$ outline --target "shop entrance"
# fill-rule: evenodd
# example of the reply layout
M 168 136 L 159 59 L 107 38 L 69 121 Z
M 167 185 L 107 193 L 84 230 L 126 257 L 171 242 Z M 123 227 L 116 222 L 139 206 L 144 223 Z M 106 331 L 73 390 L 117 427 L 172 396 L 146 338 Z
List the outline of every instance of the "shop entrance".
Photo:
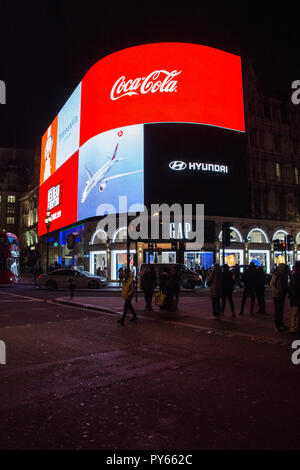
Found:
M 127 251 L 125 250 L 114 250 L 112 251 L 111 262 L 111 279 L 114 280 L 118 280 L 118 272 L 120 268 L 126 269 L 127 267 Z M 134 254 L 137 252 L 134 250 L 130 250 L 130 268 L 133 273 L 135 278 L 136 270 L 134 263 Z
M 97 274 L 97 270 L 102 271 L 102 273 L 106 278 L 107 276 L 107 255 L 106 251 L 91 251 L 90 254 L 90 266 L 89 268 L 91 273 L 95 275 Z

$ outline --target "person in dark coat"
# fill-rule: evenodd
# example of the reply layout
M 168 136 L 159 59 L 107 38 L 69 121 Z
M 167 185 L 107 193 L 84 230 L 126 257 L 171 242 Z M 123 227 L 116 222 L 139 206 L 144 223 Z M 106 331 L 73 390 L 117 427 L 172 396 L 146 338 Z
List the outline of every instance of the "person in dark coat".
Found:
M 176 266 L 172 266 L 171 269 L 167 283 L 168 292 L 167 301 L 167 307 L 171 309 L 178 305 L 180 288 L 180 282 L 178 272 Z M 173 299 L 175 298 L 176 304 L 174 305 Z
M 164 305 L 160 306 L 160 309 L 163 309 L 168 306 L 169 298 L 169 279 L 170 273 L 169 275 L 169 271 L 167 268 L 161 273 L 159 286 L 161 293 L 165 295 L 165 301 Z
M 256 296 L 258 301 L 259 309 L 256 313 L 265 313 L 265 274 L 264 270 L 262 266 L 259 266 L 257 270 L 256 285 L 255 290 Z
M 274 303 L 274 309 L 275 331 L 280 332 L 287 329 L 283 322 L 284 307 L 286 295 L 288 291 L 288 285 L 289 269 L 287 265 L 283 263 L 279 263 L 277 271 L 273 275 L 270 284 L 270 286 Z
M 243 315 L 244 311 L 244 309 L 247 297 L 250 297 L 251 299 L 250 314 L 253 315 L 253 312 L 255 304 L 255 290 L 257 282 L 257 270 L 254 262 L 251 262 L 249 267 L 245 272 L 242 277 L 242 281 L 244 284 L 244 288 L 241 305 L 241 309 L 239 313 L 241 315 Z
M 222 295 L 221 314 L 223 314 L 225 310 L 226 306 L 226 300 L 227 298 L 231 309 L 233 319 L 235 316 L 234 305 L 232 295 L 233 295 L 234 285 L 234 281 L 232 272 L 229 269 L 229 267 L 226 263 L 223 267 L 222 278 Z
M 152 266 L 149 266 L 145 271 L 142 276 L 141 281 L 141 288 L 142 288 L 144 292 L 144 296 L 146 304 L 146 309 L 150 311 L 152 310 L 152 298 L 154 290 L 156 286 L 156 277 L 155 272 Z
M 299 326 L 300 304 L 300 261 L 296 261 L 294 269 L 294 273 L 292 274 L 289 289 L 290 303 L 291 307 L 290 316 L 290 333 L 294 333 L 298 330 Z
M 222 272 L 220 266 L 216 263 L 213 268 L 213 269 L 210 274 L 207 281 L 207 284 L 210 288 L 210 295 L 212 303 L 213 313 L 213 317 L 216 319 L 220 319 L 220 300 L 222 297 Z

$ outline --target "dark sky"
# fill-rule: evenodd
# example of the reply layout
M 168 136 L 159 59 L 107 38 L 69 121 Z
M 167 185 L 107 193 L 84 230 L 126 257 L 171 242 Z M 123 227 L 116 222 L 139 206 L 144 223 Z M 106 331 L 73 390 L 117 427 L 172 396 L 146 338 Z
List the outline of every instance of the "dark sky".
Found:
M 169 41 L 191 42 L 211 46 L 253 59 L 262 91 L 268 95 L 275 94 L 288 100 L 292 80 L 300 79 L 299 29 L 299 11 L 291 9 L 287 1 L 286 7 L 262 9 L 261 2 L 255 7 L 255 2 L 243 2 L 240 9 L 228 7 L 228 2 L 181 2 L 187 6 L 172 6 L 172 2 L 101 2 L 74 2 L 59 0 L 34 2 L 26 1 L 0 1 L 0 78 L 6 82 L 7 92 L 7 104 L 0 106 L 0 146 L 35 147 L 44 132 L 83 76 L 94 63 L 109 53 L 134 45 L 152 42 Z

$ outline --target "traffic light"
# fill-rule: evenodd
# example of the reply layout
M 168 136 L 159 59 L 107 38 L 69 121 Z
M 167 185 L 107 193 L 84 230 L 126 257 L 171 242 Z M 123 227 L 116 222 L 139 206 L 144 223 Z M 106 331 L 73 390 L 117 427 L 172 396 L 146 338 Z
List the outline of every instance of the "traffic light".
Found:
M 231 223 L 229 222 L 224 222 L 222 226 L 222 230 L 223 244 L 225 246 L 229 246 L 231 241 L 231 228 L 230 230 Z
M 162 248 L 158 247 L 157 250 L 157 254 L 160 255 L 162 254 Z
M 172 241 L 171 244 L 171 250 L 173 251 L 177 251 L 177 241 Z
M 153 244 L 153 242 L 149 242 L 148 245 L 148 251 L 150 255 L 153 255 L 154 251 Z
M 287 251 L 289 251 L 293 250 L 294 245 L 294 241 L 292 237 L 292 235 L 287 235 L 286 238 L 286 245 Z
M 273 245 L 274 243 L 274 251 L 280 251 L 278 252 L 286 251 L 286 245 L 285 241 L 284 241 L 280 239 L 276 239 L 278 240 L 274 240 Z

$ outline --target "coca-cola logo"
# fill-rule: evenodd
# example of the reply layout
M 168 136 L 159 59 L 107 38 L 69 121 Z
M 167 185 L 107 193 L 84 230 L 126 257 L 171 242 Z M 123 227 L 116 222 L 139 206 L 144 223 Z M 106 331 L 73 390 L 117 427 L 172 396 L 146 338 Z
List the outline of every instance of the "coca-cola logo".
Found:
M 118 77 L 111 90 L 110 96 L 111 100 L 117 100 L 125 96 L 128 96 L 158 92 L 163 93 L 171 93 L 177 91 L 177 85 L 178 81 L 173 79 L 183 71 L 172 70 L 174 71 L 169 72 L 165 70 L 156 70 L 144 77 L 140 77 L 133 79 L 126 80 L 125 76 Z

